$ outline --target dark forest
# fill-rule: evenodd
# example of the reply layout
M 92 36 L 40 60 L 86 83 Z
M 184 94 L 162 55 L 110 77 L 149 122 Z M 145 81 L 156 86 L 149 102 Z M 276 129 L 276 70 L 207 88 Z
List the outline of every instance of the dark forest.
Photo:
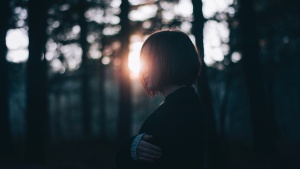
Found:
M 187 34 L 200 51 L 203 61 L 202 71 L 195 87 L 204 107 L 207 133 L 207 169 L 300 169 L 300 65 L 300 2 L 295 0 L 135 0 L 0 0 L 0 169 L 38 168 L 47 169 L 116 169 L 115 155 L 119 145 L 123 140 L 137 133 L 143 122 L 163 100 L 162 96 L 148 97 L 139 81 L 139 54 L 144 40 L 152 33 L 158 30 L 169 29 L 179 30 Z

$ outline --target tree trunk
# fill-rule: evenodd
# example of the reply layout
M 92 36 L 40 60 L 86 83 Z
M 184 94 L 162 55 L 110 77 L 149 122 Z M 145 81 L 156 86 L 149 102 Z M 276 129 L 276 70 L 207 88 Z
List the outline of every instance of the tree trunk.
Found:
M 203 5 L 201 0 L 192 0 L 193 6 L 193 12 L 194 18 L 192 31 L 196 39 L 196 44 L 202 57 L 202 68 L 201 75 L 197 82 L 197 86 L 200 96 L 204 109 L 206 133 L 206 148 L 205 163 L 205 168 L 218 168 L 218 165 L 224 165 L 221 163 L 219 163 L 221 160 L 218 155 L 220 155 L 218 151 L 220 146 L 217 137 L 216 127 L 212 101 L 212 96 L 211 91 L 209 87 L 208 80 L 206 72 L 207 68 L 206 64 L 205 66 L 204 57 L 203 32 L 204 24 L 206 20 L 205 19 L 202 12 L 202 5 Z M 217 163 L 214 161 L 218 161 Z
M 105 73 L 106 68 L 105 65 L 100 62 L 98 67 L 99 69 L 99 86 L 100 106 L 100 137 L 103 139 L 107 138 L 106 137 L 106 103 L 105 101 L 106 97 L 105 93 L 105 89 L 106 71 Z M 103 35 L 101 35 L 101 40 L 100 40 L 102 48 L 101 51 L 103 54 L 105 43 L 105 36 Z M 100 31 L 103 31 L 104 27 L 104 25 L 101 25 L 100 27 Z M 105 8 L 104 6 L 103 4 L 103 8 Z
M 0 11 L 2 11 L 0 17 L 0 72 L 0 77 L 1 81 L 0 86 L 0 151 L 0 163 L 7 163 L 11 159 L 12 151 L 12 142 L 10 125 L 9 118 L 9 90 L 8 85 L 9 87 L 8 70 L 8 64 L 6 59 L 7 49 L 5 38 L 6 38 L 6 34 L 8 29 L 8 25 L 10 14 L 9 2 L 10 1 L 6 0 L 0 2 Z
M 100 137 L 103 139 L 105 139 L 106 135 L 106 110 L 105 93 L 105 68 L 103 64 L 101 62 L 99 65 L 99 74 L 100 78 L 99 82 L 99 86 L 100 106 Z
M 86 11 L 87 7 L 86 1 L 85 0 L 81 0 L 79 8 L 80 8 L 80 20 L 79 22 L 81 30 L 80 35 L 80 42 L 82 50 L 82 61 L 81 65 L 82 75 L 82 94 L 81 92 L 82 99 L 82 103 L 83 111 L 82 109 L 83 125 L 83 134 L 86 135 L 90 135 L 91 133 L 91 112 L 89 84 L 88 58 L 87 56 L 88 50 L 87 33 L 87 26 L 86 19 L 84 15 Z
M 241 43 L 242 61 L 248 92 L 251 115 L 252 120 L 253 134 L 254 148 L 255 152 L 262 156 L 266 153 L 269 154 L 265 157 L 271 158 L 274 154 L 274 138 L 276 133 L 277 127 L 275 121 L 274 112 L 268 108 L 267 103 L 266 91 L 264 89 L 264 81 L 263 77 L 262 66 L 259 62 L 259 51 L 258 40 L 257 23 L 257 19 L 252 19 L 257 17 L 255 14 L 253 1 L 249 0 L 240 0 L 240 9 L 238 15 L 240 22 L 240 31 L 242 38 Z
M 29 10 L 29 23 L 28 21 L 29 29 L 29 57 L 27 65 L 27 110 L 26 114 L 27 126 L 27 154 L 28 162 L 32 164 L 43 164 L 45 161 L 45 152 L 44 145 L 49 133 L 48 124 L 47 89 L 47 63 L 43 56 L 44 50 L 45 50 L 46 34 L 47 21 L 48 1 L 30 0 L 28 4 Z
M 128 0 L 122 0 L 120 17 L 121 21 L 120 23 L 121 27 L 120 37 L 121 43 L 121 48 L 120 57 L 121 61 L 119 78 L 120 84 L 119 82 L 120 88 L 119 108 L 118 127 L 118 141 L 120 141 L 130 136 L 131 122 L 131 113 L 132 109 L 131 96 L 131 89 L 129 72 L 128 65 L 129 42 L 130 30 L 130 25 L 128 17 L 129 10 L 130 6 Z

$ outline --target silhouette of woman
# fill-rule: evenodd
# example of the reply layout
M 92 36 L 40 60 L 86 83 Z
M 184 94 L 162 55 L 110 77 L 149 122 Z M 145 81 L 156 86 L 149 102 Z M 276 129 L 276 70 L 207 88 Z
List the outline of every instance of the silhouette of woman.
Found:
M 204 148 L 204 123 L 199 98 L 192 86 L 196 80 L 200 73 L 201 63 L 199 52 L 190 39 L 184 32 L 169 30 L 154 32 L 143 44 L 140 57 L 141 61 L 141 71 L 140 80 L 148 95 L 153 96 L 161 94 L 165 97 L 164 101 L 145 121 L 140 129 L 139 134 L 129 139 L 122 144 L 116 157 L 117 167 L 121 169 L 130 169 L 137 168 L 142 169 L 146 168 L 165 169 L 172 169 L 177 168 L 188 169 L 195 168 L 199 169 L 203 168 Z

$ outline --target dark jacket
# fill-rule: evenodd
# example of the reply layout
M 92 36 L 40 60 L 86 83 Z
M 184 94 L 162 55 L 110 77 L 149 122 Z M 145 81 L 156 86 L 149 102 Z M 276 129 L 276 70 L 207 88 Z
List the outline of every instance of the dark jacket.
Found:
M 161 158 L 151 163 L 131 160 L 130 149 L 134 137 L 131 138 L 124 142 L 120 148 L 116 158 L 118 169 L 132 169 L 136 168 L 141 169 L 151 168 L 156 169 L 172 169 L 176 168 L 189 169 L 203 169 L 204 147 L 204 125 L 203 116 L 198 95 L 195 92 L 194 87 L 183 87 L 168 95 L 163 102 L 146 120 L 143 124 L 139 132 L 140 133 L 145 133 L 153 136 L 153 139 L 149 142 L 162 148 L 162 154 Z

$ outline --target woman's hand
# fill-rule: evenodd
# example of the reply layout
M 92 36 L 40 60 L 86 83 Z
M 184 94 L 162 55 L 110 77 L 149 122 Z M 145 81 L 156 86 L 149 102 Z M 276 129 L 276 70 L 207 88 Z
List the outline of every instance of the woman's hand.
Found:
M 156 159 L 158 159 L 160 158 L 162 154 L 161 152 L 161 148 L 150 143 L 149 142 L 153 137 L 154 136 L 145 134 L 142 138 L 137 148 L 137 159 L 141 161 L 148 162 L 152 162 Z

